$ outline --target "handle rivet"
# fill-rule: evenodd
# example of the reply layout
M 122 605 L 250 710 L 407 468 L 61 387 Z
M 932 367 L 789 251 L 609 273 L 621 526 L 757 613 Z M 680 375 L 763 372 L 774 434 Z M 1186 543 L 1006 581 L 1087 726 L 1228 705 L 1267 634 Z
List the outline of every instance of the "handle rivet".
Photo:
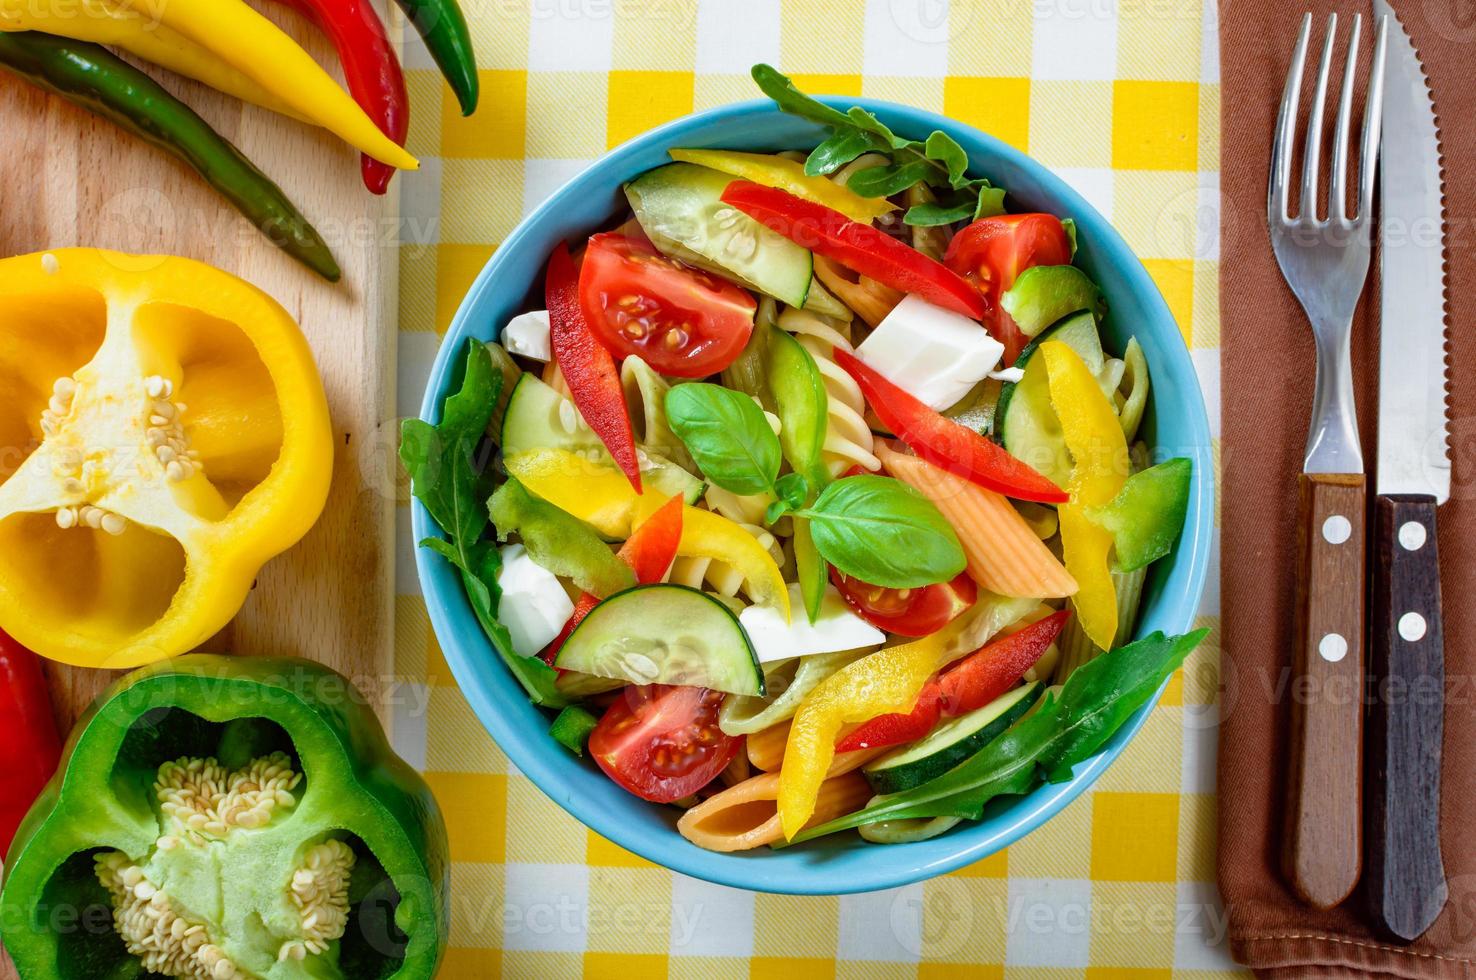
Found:
M 1401 525 L 1398 532 L 1398 542 L 1407 551 L 1418 551 L 1427 541 L 1427 530 L 1421 522 L 1410 520 Z
M 1318 647 L 1319 653 L 1326 661 L 1335 663 L 1343 659 L 1347 652 L 1348 646 L 1346 639 L 1338 633 L 1328 633 L 1322 637 Z
M 1427 629 L 1426 621 L 1422 615 L 1417 612 L 1412 611 L 1406 613 L 1400 617 L 1397 628 L 1401 637 L 1410 642 L 1416 642 L 1425 636 Z
M 1322 526 L 1322 535 L 1327 542 L 1334 545 L 1340 545 L 1348 540 L 1352 532 L 1352 525 L 1348 518 L 1341 515 L 1332 515 L 1325 520 Z

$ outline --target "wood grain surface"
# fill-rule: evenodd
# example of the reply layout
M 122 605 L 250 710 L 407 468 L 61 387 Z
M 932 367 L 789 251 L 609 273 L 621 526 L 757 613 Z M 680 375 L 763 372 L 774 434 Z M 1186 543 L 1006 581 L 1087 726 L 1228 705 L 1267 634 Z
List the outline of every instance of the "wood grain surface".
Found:
M 329 242 L 344 272 L 342 282 L 330 285 L 280 252 L 188 168 L 103 121 L 0 70 L 0 256 L 68 246 L 97 246 L 138 253 L 172 253 L 208 262 L 250 281 L 278 300 L 304 328 L 325 383 L 336 439 L 333 485 L 324 515 L 304 541 L 264 567 L 242 612 L 204 649 L 242 654 L 294 654 L 321 661 L 345 673 L 381 705 L 393 662 L 394 387 L 397 289 L 397 179 L 383 199 L 367 192 L 360 179 L 358 154 L 324 131 L 236 102 L 193 82 L 151 69 L 151 73 L 232 141 L 280 185 Z M 115 674 L 48 665 L 57 717 L 66 727 Z M 339 79 L 343 79 L 330 45 L 299 18 L 274 5 L 260 5 Z M 12 975 L 0 961 L 0 976 Z
M 1289 763 L 1283 865 L 1286 876 L 1299 897 L 1314 908 L 1327 909 L 1343 901 L 1357 884 L 1361 868 L 1361 816 L 1365 569 L 1365 481 L 1362 475 L 1302 475 L 1299 480 L 1300 500 L 1298 542 L 1299 570 L 1291 687 L 1292 737 Z

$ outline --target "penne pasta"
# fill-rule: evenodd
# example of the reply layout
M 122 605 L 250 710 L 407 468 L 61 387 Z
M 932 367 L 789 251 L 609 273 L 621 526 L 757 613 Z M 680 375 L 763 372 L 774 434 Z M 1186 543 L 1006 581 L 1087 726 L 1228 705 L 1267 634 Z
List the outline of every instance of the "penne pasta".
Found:
M 781 767 L 790 726 L 789 720 L 779 723 L 747 736 L 746 749 L 747 758 L 755 769 L 765 772 L 775 772 Z
M 954 529 L 965 552 L 970 576 L 979 586 L 1002 595 L 1021 597 L 1056 598 L 1073 595 L 1078 589 L 1074 579 L 1005 497 L 915 457 L 901 453 L 879 443 L 876 452 L 888 473 L 916 489 L 935 504 Z
M 781 841 L 783 834 L 776 803 L 779 787 L 779 773 L 762 773 L 722 791 L 687 811 L 677 823 L 678 831 L 691 842 L 705 849 L 724 852 L 747 850 Z M 852 770 L 879 754 L 881 750 L 866 750 L 837 757 L 828 778 L 821 784 L 814 814 L 807 826 L 837 818 L 861 808 L 874 794 L 866 780 Z
M 834 261 L 817 254 L 814 258 L 814 273 L 821 283 L 870 327 L 875 328 L 903 298 L 903 294 L 899 291 L 863 276 L 857 276 Z

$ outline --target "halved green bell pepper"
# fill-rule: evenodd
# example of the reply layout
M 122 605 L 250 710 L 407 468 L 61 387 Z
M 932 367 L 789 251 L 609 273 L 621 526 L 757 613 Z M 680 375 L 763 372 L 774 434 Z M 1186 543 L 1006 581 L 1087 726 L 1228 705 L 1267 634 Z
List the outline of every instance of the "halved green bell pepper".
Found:
M 26 816 L 6 860 L 0 910 L 4 944 L 26 980 L 184 976 L 287 978 L 431 978 L 448 939 L 448 849 L 445 822 L 425 781 L 393 752 L 363 696 L 341 675 L 307 660 L 201 655 L 175 657 L 124 676 L 102 695 L 73 731 L 57 774 Z

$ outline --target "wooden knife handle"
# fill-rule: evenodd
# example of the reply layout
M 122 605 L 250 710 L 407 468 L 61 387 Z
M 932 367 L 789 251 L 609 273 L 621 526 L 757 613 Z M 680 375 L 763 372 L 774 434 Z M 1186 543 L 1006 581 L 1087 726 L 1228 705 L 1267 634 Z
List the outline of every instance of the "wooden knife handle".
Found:
M 1440 787 L 1445 678 L 1435 498 L 1427 495 L 1381 495 L 1376 499 L 1370 646 L 1372 676 L 1378 681 L 1370 712 L 1369 803 L 1367 825 L 1368 891 L 1377 923 L 1394 935 L 1409 942 L 1428 930 L 1446 902 L 1447 894 L 1439 834 Z
M 1341 903 L 1357 885 L 1361 868 L 1362 697 L 1365 578 L 1365 480 L 1361 474 L 1303 474 L 1299 481 L 1298 577 L 1292 683 L 1286 688 L 1292 704 L 1291 756 L 1288 763 L 1287 826 L 1283 849 L 1284 872 L 1301 900 L 1322 910 Z

